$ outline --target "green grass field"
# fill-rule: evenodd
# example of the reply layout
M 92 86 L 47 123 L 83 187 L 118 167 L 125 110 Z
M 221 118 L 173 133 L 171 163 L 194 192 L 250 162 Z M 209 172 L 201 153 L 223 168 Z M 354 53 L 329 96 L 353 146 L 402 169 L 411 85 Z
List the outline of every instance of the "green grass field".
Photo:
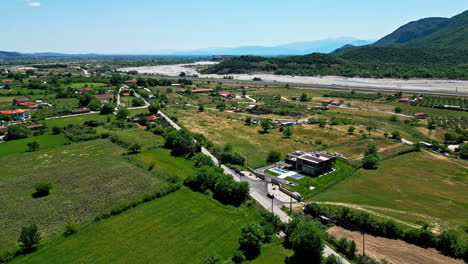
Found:
M 39 136 L 23 139 L 5 142 L 0 144 L 0 156 L 16 153 L 23 152 L 27 152 L 28 148 L 27 144 L 35 141 L 40 144 L 40 150 L 45 149 L 63 145 L 69 141 L 62 134 L 60 135 L 47 135 Z
M 140 128 L 129 129 L 119 130 L 110 130 L 103 127 L 99 127 L 95 129 L 99 133 L 107 133 L 115 135 L 120 139 L 126 142 L 133 144 L 138 144 L 142 146 L 142 150 L 146 150 L 146 149 L 158 147 L 163 145 L 164 140 L 162 136 L 159 136 Z
M 274 237 L 271 242 L 262 246 L 261 251 L 261 255 L 255 259 L 251 261 L 247 261 L 243 263 L 250 264 L 262 264 L 285 263 L 286 258 L 293 255 L 293 251 L 288 249 L 284 248 L 282 244 L 282 240 L 278 239 L 279 238 Z
M 60 107 L 64 108 L 67 107 L 73 109 L 78 107 L 79 105 L 79 100 L 76 98 L 62 98 L 58 99 L 53 99 L 43 100 L 46 102 L 51 104 L 56 107 Z
M 78 89 L 86 87 L 89 88 L 93 88 L 106 87 L 107 85 L 108 84 L 100 83 L 73 83 L 69 85 L 67 85 L 67 87 L 69 86 L 73 88 Z
M 95 114 L 90 114 L 84 115 L 74 116 L 63 118 L 51 119 L 43 121 L 43 123 L 47 125 L 49 127 L 57 126 L 62 127 L 64 127 L 69 124 L 83 124 L 83 122 L 90 120 L 95 120 L 105 122 L 109 117 L 111 121 L 115 120 L 115 115 L 101 115 L 97 113 Z
M 230 258 L 233 252 L 238 246 L 238 238 L 240 234 L 240 228 L 245 224 L 259 221 L 260 217 L 255 207 L 249 208 L 238 208 L 222 205 L 218 202 L 202 194 L 184 188 L 177 192 L 145 204 L 103 221 L 90 225 L 69 238 L 58 238 L 40 249 L 36 252 L 27 256 L 18 258 L 12 263 L 149 263 L 199 263 L 202 257 L 209 254 L 216 253 L 226 259 Z
M 143 164 L 145 168 L 149 168 L 152 165 L 154 165 L 154 169 L 160 171 L 174 175 L 178 176 L 179 178 L 184 179 L 193 174 L 195 169 L 191 161 L 181 157 L 175 157 L 170 154 L 171 150 L 167 149 L 160 148 L 156 148 L 151 150 L 145 151 L 134 156 L 137 161 Z
M 366 206 L 374 206 L 380 208 L 379 212 L 386 215 L 386 209 L 399 210 L 397 218 L 408 219 L 402 215 L 410 216 L 414 213 L 419 214 L 419 218 L 423 216 L 430 221 L 432 220 L 445 228 L 452 227 L 460 229 L 467 224 L 468 214 L 468 195 L 467 191 L 468 175 L 468 162 L 444 157 L 430 152 L 424 152 L 411 153 L 384 160 L 378 170 L 361 170 L 337 184 L 333 187 L 315 196 L 314 200 L 355 204 Z
M 130 163 L 121 156 L 126 151 L 107 140 L 97 140 L 79 143 L 32 152 L 12 154 L 0 157 L 0 199 L 1 203 L 0 218 L 0 245 L 1 249 L 14 247 L 21 228 L 31 222 L 37 223 L 43 233 L 44 238 L 63 231 L 66 222 L 84 223 L 90 220 L 119 203 L 135 198 L 150 190 L 153 190 L 163 182 L 150 174 L 145 170 Z M 40 198 L 32 198 L 35 183 L 44 181 L 52 183 L 53 187 L 51 195 Z

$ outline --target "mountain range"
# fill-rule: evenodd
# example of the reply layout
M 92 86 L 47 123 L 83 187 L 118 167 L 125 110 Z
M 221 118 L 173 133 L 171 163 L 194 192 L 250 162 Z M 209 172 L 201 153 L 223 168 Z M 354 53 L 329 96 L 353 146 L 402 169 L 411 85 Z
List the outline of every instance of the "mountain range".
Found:
M 196 55 L 200 56 L 202 55 L 206 56 L 217 55 L 232 55 L 236 56 L 245 55 L 270 56 L 287 55 L 303 55 L 313 53 L 313 52 L 328 53 L 346 44 L 350 44 L 354 46 L 359 46 L 371 44 L 374 40 L 363 40 L 350 37 L 341 37 L 337 38 L 332 38 L 312 41 L 296 42 L 274 46 L 244 46 L 228 48 L 209 48 L 197 50 L 187 51 L 172 52 L 171 55 Z

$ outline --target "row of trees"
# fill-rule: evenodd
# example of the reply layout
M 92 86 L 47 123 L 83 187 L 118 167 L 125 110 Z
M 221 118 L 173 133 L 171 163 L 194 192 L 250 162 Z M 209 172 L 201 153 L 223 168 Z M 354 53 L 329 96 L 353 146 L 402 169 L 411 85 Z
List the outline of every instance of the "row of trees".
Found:
M 228 204 L 238 206 L 248 199 L 249 190 L 249 186 L 247 182 L 237 182 L 229 175 L 223 174 L 223 169 L 216 167 L 213 163 L 208 161 L 209 157 L 200 156 L 204 154 L 198 154 L 193 157 L 195 166 L 200 166 L 193 175 L 184 180 L 184 184 L 192 189 L 192 190 L 204 193 L 211 192 L 214 198 L 225 204 Z
M 314 203 L 310 203 L 304 208 L 304 213 L 316 218 L 323 215 L 330 219 L 334 220 L 337 225 L 343 225 L 344 228 L 354 227 L 358 231 L 363 231 L 372 235 L 385 237 L 393 239 L 402 239 L 405 241 L 425 248 L 430 247 L 435 248 L 444 254 L 457 258 L 468 260 L 468 245 L 465 240 L 460 237 L 456 232 L 451 230 L 442 232 L 438 236 L 429 230 L 428 226 L 424 226 L 420 229 L 409 228 L 403 229 L 391 220 L 383 220 L 373 216 L 366 212 L 354 210 L 346 207 L 336 207 L 328 206 L 324 207 Z

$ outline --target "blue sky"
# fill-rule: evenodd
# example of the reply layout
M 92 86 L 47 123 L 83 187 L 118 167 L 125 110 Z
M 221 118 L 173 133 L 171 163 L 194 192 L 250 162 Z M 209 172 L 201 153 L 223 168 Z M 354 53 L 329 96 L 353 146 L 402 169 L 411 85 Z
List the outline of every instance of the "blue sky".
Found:
M 426 17 L 450 17 L 468 9 L 468 0 L 462 0 L 301 0 L 169 0 L 0 0 L 0 50 L 27 52 L 105 53 L 109 54 L 122 53 L 145 53 L 166 50 L 185 50 L 212 47 L 230 47 L 244 45 L 264 45 L 268 46 L 299 41 L 305 41 L 347 36 L 362 39 L 377 39 L 391 32 L 400 26 L 410 21 Z

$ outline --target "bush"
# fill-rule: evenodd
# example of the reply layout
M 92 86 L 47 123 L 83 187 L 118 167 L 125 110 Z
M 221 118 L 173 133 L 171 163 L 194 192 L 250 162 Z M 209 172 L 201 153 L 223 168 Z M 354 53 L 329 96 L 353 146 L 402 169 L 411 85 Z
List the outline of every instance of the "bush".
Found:
M 27 144 L 28 148 L 28 152 L 33 152 L 39 150 L 40 144 L 36 141 L 32 141 L 34 142 L 31 142 Z
M 236 250 L 233 255 L 231 259 L 234 264 L 239 264 L 243 263 L 246 259 L 244 253 L 240 250 Z
M 310 222 L 300 221 L 297 225 L 295 229 L 292 233 L 289 239 L 291 246 L 295 253 L 293 257 L 294 261 L 300 263 L 320 263 L 322 258 L 322 252 L 324 245 L 322 237 L 322 232 L 314 223 Z
M 78 229 L 77 226 L 71 223 L 68 223 L 65 227 L 65 231 L 61 234 L 65 237 L 67 237 L 76 233 Z
M 142 148 L 140 144 L 136 143 L 132 145 L 131 145 L 129 149 L 130 152 L 134 154 L 139 153 L 140 153 Z
M 241 237 L 239 238 L 239 242 L 240 246 L 239 249 L 244 252 L 246 259 L 251 260 L 256 258 L 260 254 L 260 250 L 264 237 L 262 229 L 258 224 L 249 224 L 251 225 L 244 226 L 241 230 Z
M 272 151 L 268 153 L 267 162 L 270 163 L 275 163 L 280 161 L 281 159 L 281 153 L 280 153 L 276 151 Z
M 215 165 L 212 159 L 208 156 L 202 153 L 198 153 L 191 159 L 194 164 L 195 167 L 199 168 L 203 166 L 215 166 Z
M 107 103 L 103 105 L 100 111 L 101 116 L 102 115 L 106 115 L 111 114 L 114 112 L 114 105 L 111 103 Z
M 36 192 L 33 195 L 34 198 L 37 198 L 46 196 L 50 194 L 50 190 L 52 189 L 52 184 L 50 183 L 44 182 L 40 182 L 35 184 L 35 188 Z
M 22 228 L 21 233 L 18 239 L 18 241 L 23 252 L 26 253 L 32 252 L 39 244 L 41 239 L 41 236 L 39 232 L 38 233 L 38 228 L 36 224 L 32 224 L 30 225 Z

